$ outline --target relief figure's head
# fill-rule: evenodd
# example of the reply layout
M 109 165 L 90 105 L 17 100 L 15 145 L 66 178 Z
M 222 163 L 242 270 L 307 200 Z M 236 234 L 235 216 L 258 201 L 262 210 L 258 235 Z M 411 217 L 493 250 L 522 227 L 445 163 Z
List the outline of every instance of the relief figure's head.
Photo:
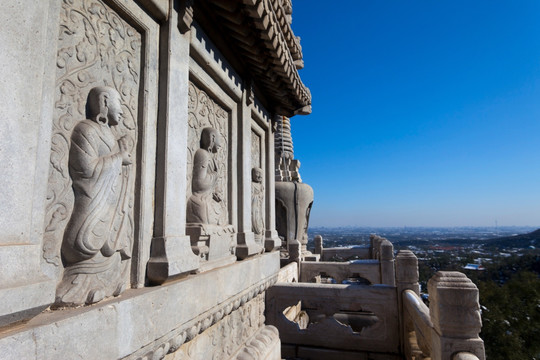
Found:
M 255 167 L 252 169 L 251 175 L 252 173 L 252 181 L 256 183 L 262 183 L 263 179 L 263 172 L 261 168 Z
M 87 118 L 96 121 L 97 123 L 106 124 L 113 126 L 118 125 L 123 114 L 119 93 L 111 87 L 99 86 L 91 89 L 87 97 L 86 110 Z
M 211 127 L 207 127 L 202 130 L 200 143 L 200 147 L 212 153 L 217 153 L 220 148 L 221 148 L 222 144 L 222 140 L 220 135 L 218 131 Z

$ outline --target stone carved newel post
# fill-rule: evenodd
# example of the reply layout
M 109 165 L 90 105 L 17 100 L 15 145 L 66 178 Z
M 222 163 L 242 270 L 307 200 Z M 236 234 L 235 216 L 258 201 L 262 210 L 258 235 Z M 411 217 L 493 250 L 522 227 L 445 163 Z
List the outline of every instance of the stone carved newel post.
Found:
M 431 358 L 435 360 L 449 359 L 458 352 L 468 352 L 475 355 L 481 360 L 485 360 L 485 353 L 483 340 L 479 336 L 482 326 L 479 302 L 479 291 L 475 284 L 463 274 L 459 272 L 452 272 L 438 271 L 428 282 L 428 290 L 430 297 L 430 303 L 429 307 L 431 320 L 433 324 L 432 336 L 432 349 Z

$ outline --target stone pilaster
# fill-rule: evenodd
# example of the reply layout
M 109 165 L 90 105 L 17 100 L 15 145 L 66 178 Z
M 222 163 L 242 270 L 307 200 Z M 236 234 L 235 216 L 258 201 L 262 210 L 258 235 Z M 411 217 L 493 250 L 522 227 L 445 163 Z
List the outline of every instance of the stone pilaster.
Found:
M 274 127 L 272 122 L 266 136 L 266 170 L 267 177 L 266 175 L 266 209 L 265 213 L 266 217 L 265 221 L 266 227 L 264 248 L 268 252 L 278 249 L 281 245 L 281 241 L 279 238 L 276 228 L 275 192 L 275 176 L 271 176 L 275 171 L 274 141 L 275 141 Z
M 190 39 L 190 31 L 182 35 L 178 28 L 179 15 L 170 16 L 167 23 L 162 29 L 162 46 L 160 90 L 160 107 L 158 131 L 158 153 L 156 195 L 155 223 L 150 258 L 148 265 L 148 277 L 151 282 L 160 284 L 172 277 L 191 272 L 199 267 L 199 258 L 192 252 L 190 238 L 185 234 L 186 212 L 186 168 L 188 128 L 189 53 Z

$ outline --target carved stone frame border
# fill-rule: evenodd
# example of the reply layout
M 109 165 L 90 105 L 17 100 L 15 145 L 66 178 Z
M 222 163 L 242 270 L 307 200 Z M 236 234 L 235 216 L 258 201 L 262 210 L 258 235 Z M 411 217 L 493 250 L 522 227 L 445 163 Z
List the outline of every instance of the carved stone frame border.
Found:
M 159 72 L 158 65 L 159 51 L 160 25 L 141 8 L 135 2 L 122 0 L 104 0 L 117 10 L 124 19 L 141 32 L 142 38 L 142 58 L 144 62 L 141 66 L 141 89 L 139 97 L 139 112 L 138 116 L 139 126 L 139 136 L 137 148 L 137 158 L 139 162 L 137 169 L 135 188 L 135 228 L 131 277 L 132 288 L 144 287 L 146 276 L 146 268 L 150 255 L 150 248 L 153 232 L 154 210 L 154 188 L 155 184 L 157 119 L 158 111 L 158 80 Z
M 134 212 L 134 229 L 132 259 L 130 275 L 130 283 L 133 288 L 144 287 L 146 275 L 146 264 L 149 259 L 154 217 L 154 197 L 156 154 L 157 113 L 158 109 L 158 61 L 160 25 L 148 15 L 146 11 L 134 2 L 122 0 L 102 0 L 105 4 L 109 6 L 125 21 L 141 33 L 141 61 L 137 121 L 138 137 L 136 150 L 137 170 L 135 175 Z M 55 50 L 54 64 L 56 60 L 57 37 L 50 41 Z M 50 144 L 48 153 L 50 157 Z M 58 26 L 57 21 L 54 26 Z
M 252 109 L 251 114 L 251 131 L 256 134 L 259 138 L 260 144 L 260 167 L 263 171 L 264 181 L 263 180 L 264 190 L 264 219 L 265 231 L 268 227 L 269 221 L 268 205 L 269 197 L 268 191 L 268 187 L 271 186 L 269 179 L 273 172 L 269 173 L 268 170 L 267 138 L 267 134 L 269 127 L 264 125 L 264 121 L 257 112 Z M 255 163 L 250 166 L 255 168 Z
M 256 131 L 261 137 L 261 162 L 264 167 L 265 179 L 265 251 L 272 251 L 276 249 L 281 245 L 281 241 L 278 236 L 276 229 L 275 214 L 275 178 L 274 173 L 275 169 L 274 148 L 274 128 L 271 114 L 266 110 L 257 97 L 255 97 L 254 102 L 250 105 L 251 113 L 252 129 L 257 129 Z
M 238 225 L 237 214 L 237 185 L 235 181 L 234 176 L 237 170 L 237 163 L 236 159 L 237 153 L 237 138 L 236 134 L 237 130 L 236 122 L 232 119 L 236 119 L 238 115 L 234 101 L 228 97 L 225 93 L 221 91 L 208 75 L 200 68 L 198 68 L 190 61 L 190 81 L 199 89 L 203 91 L 209 96 L 211 100 L 223 107 L 228 114 L 228 143 L 227 154 L 228 167 L 227 182 L 228 202 L 227 207 L 229 223 L 235 226 L 236 231 Z M 191 172 L 191 169 L 186 170 Z

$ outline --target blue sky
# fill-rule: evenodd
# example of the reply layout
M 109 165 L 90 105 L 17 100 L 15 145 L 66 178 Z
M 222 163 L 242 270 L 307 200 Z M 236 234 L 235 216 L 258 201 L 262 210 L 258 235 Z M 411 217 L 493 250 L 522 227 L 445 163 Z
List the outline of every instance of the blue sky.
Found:
M 508 225 L 540 225 L 540 20 L 540 1 L 460 0 L 429 1 L 351 0 L 334 1 L 296 0 L 293 4 L 293 30 L 302 40 L 305 68 L 299 73 L 313 95 L 313 114 L 293 117 L 292 122 L 295 157 L 301 161 L 302 180 L 315 188 L 315 199 L 310 226 L 465 226 Z

